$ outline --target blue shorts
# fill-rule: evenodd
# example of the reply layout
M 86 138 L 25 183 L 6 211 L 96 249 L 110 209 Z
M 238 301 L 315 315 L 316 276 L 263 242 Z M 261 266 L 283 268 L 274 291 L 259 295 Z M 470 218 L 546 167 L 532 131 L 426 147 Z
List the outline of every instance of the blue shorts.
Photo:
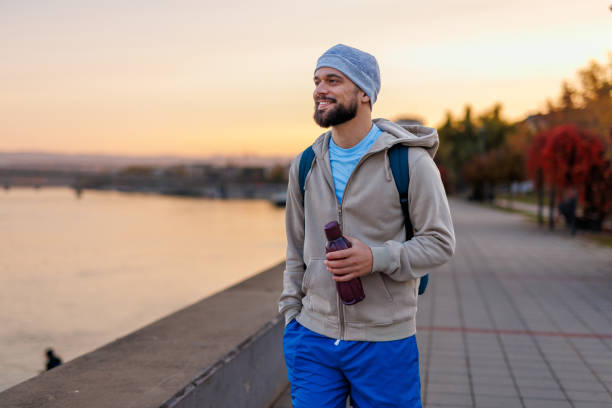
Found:
M 379 342 L 355 341 L 340 341 L 317 334 L 302 326 L 294 319 L 286 326 L 283 338 L 284 355 L 291 387 L 291 400 L 294 408 L 310 408 L 314 407 L 345 408 L 347 396 L 351 397 L 351 404 L 354 408 L 387 407 L 421 408 L 418 351 L 415 336 L 393 341 Z

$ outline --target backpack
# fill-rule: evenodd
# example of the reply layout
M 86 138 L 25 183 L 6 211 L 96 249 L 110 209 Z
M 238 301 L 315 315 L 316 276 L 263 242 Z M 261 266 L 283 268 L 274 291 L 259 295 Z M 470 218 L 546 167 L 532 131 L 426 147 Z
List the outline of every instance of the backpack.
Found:
M 401 144 L 396 144 L 389 149 L 389 159 L 392 172 L 399 195 L 399 199 L 404 217 L 406 234 L 406 241 L 412 239 L 414 235 L 413 226 L 409 217 L 408 202 L 408 189 L 410 180 L 408 162 L 408 147 Z M 315 156 L 312 146 L 309 146 L 302 154 L 299 165 L 299 185 L 303 201 L 305 190 L 305 181 Z M 424 294 L 428 284 L 429 276 L 426 274 L 420 278 L 418 293 L 420 295 Z

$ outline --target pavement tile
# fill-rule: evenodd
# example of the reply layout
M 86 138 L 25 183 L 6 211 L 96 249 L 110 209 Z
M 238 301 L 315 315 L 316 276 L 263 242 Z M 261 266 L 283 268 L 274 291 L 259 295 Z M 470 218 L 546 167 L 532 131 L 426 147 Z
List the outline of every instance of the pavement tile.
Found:
M 471 390 L 469 384 L 469 383 L 458 384 L 446 383 L 442 384 L 434 383 L 428 383 L 426 389 L 428 393 L 438 393 L 436 392 L 445 393 L 458 393 L 471 394 Z
M 567 372 L 583 374 L 590 373 L 590 371 L 588 367 L 582 363 L 573 363 L 561 362 L 549 361 L 550 365 L 552 369 L 556 372 Z
M 525 403 L 525 408 L 572 408 L 569 402 L 560 399 L 556 400 L 546 399 L 523 399 L 524 405 Z
M 471 365 L 486 365 L 490 366 L 501 365 L 505 365 L 506 362 L 502 354 L 488 355 L 490 356 L 483 355 L 479 355 L 471 354 L 467 357 Z
M 507 368 L 503 367 L 471 367 L 470 370 L 473 376 L 479 377 L 483 376 L 502 377 L 510 377 L 510 372 Z
M 566 380 L 561 380 L 561 385 L 565 390 L 588 391 L 604 392 L 608 392 L 604 386 L 598 381 L 588 380 L 579 380 L 581 381 L 574 380 L 570 381 Z
M 448 362 L 441 361 L 438 359 L 431 359 L 428 364 L 430 369 L 434 368 L 437 369 L 443 369 L 447 368 L 451 370 L 463 369 L 463 370 L 467 369 L 467 365 L 466 361 L 462 361 L 452 360 Z
M 589 364 L 589 367 L 598 374 L 603 374 L 612 375 L 612 364 L 604 363 L 593 363 Z M 612 355 L 611 354 L 610 359 L 612 359 Z
M 510 349 L 506 348 L 505 351 L 507 357 L 509 361 L 514 361 L 518 362 L 525 361 L 534 361 L 532 360 L 538 361 L 543 360 L 540 354 L 537 350 L 529 350 L 529 351 L 514 349 Z
M 447 365 L 439 363 L 432 364 L 430 363 L 427 368 L 429 371 L 444 372 L 456 372 L 465 373 L 467 370 L 467 365 L 465 364 L 457 365 L 459 364 L 449 364 Z
M 519 398 L 517 397 L 506 397 L 486 395 L 475 395 L 475 407 L 480 408 L 522 408 L 523 406 Z
M 532 398 L 555 399 L 566 399 L 566 397 L 562 390 L 558 387 L 554 388 L 547 388 L 525 387 L 519 387 L 519 391 L 521 396 L 525 398 Z
M 585 391 L 569 390 L 569 388 L 566 392 L 570 399 L 574 401 L 596 402 L 605 403 L 612 407 L 612 396 L 607 392 Z
M 462 347 L 459 349 L 450 349 L 436 348 L 435 351 L 435 355 L 436 357 L 445 358 L 445 357 L 465 360 L 466 356 L 466 355 Z M 432 355 L 433 359 L 434 355 Z
M 574 408 L 607 408 L 610 406 L 602 406 L 602 404 L 598 402 L 593 402 L 577 401 L 573 401 L 573 404 Z
M 499 385 L 510 386 L 514 386 L 514 382 L 510 376 L 501 376 L 503 375 L 492 376 L 472 374 L 472 383 L 475 384 Z
M 509 343 L 505 341 L 505 336 L 502 336 L 501 339 L 503 346 L 504 344 L 504 349 L 508 352 L 514 353 L 518 355 L 528 355 L 530 354 L 535 355 L 539 355 L 539 351 L 537 347 L 534 343 L 529 336 L 525 336 L 528 340 L 528 342 L 521 343 L 513 342 Z
M 558 388 L 559 386 L 558 382 L 551 378 L 528 378 L 516 377 L 516 381 L 519 388 L 523 387 L 546 388 Z
M 437 364 L 458 365 L 466 365 L 466 360 L 464 356 L 459 356 L 455 354 L 440 354 L 436 353 L 432 354 L 430 360 L 429 359 L 430 364 Z
M 472 407 L 473 405 L 472 398 L 470 394 L 458 393 L 447 393 L 438 392 L 427 395 L 427 402 L 433 404 L 446 404 L 457 407 Z
M 485 349 L 473 347 L 473 348 L 468 346 L 468 353 L 471 358 L 494 359 L 499 359 L 503 361 L 503 352 L 499 349 Z
M 612 374 L 602 373 L 603 374 L 598 374 L 598 377 L 601 379 L 605 382 L 612 382 Z
M 429 383 L 446 384 L 469 384 L 470 380 L 468 376 L 460 375 L 452 375 L 444 373 L 429 373 L 428 378 Z
M 553 379 L 551 372 L 545 365 L 544 367 L 530 368 L 524 369 L 526 368 L 512 368 L 512 372 L 515 377 L 526 378 L 548 378 Z
M 548 355 L 546 361 L 556 364 L 579 365 L 584 365 L 584 363 L 580 356 L 575 353 L 564 353 L 562 354 L 556 354 L 552 356 Z
M 576 372 L 560 371 L 556 371 L 555 374 L 559 381 L 563 382 L 586 381 L 590 381 L 597 382 L 597 378 L 589 372 L 581 373 Z
M 514 386 L 515 385 L 503 385 L 480 383 L 473 383 L 474 395 L 489 395 L 496 396 L 513 397 L 518 398 L 518 394 Z
M 534 343 L 533 342 L 530 337 L 527 337 L 522 334 L 507 334 L 502 337 L 502 342 L 507 345 L 531 345 Z
M 510 362 L 510 367 L 513 372 L 520 373 L 536 372 L 539 373 L 549 373 L 550 371 L 548 366 L 545 362 L 537 361 L 532 362 L 528 362 L 516 363 Z

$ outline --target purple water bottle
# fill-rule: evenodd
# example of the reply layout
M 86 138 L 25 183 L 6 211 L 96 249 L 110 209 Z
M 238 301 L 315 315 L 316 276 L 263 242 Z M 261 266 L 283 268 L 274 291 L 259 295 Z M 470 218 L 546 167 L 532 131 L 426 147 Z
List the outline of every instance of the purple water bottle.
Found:
M 352 305 L 364 299 L 365 295 L 360 278 L 356 278 L 349 281 L 343 282 L 336 282 L 337 290 L 343 303 L 347 305 Z M 327 253 L 350 248 L 353 245 L 344 237 L 343 237 L 341 229 L 337 221 L 331 221 L 323 227 L 328 241 L 325 248 Z

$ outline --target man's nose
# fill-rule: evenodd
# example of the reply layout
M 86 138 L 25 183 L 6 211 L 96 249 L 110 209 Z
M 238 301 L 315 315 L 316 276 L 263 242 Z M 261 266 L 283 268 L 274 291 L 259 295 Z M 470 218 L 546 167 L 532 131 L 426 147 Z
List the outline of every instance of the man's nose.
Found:
M 318 84 L 315 89 L 315 95 L 327 94 L 328 90 L 325 85 L 322 82 Z

